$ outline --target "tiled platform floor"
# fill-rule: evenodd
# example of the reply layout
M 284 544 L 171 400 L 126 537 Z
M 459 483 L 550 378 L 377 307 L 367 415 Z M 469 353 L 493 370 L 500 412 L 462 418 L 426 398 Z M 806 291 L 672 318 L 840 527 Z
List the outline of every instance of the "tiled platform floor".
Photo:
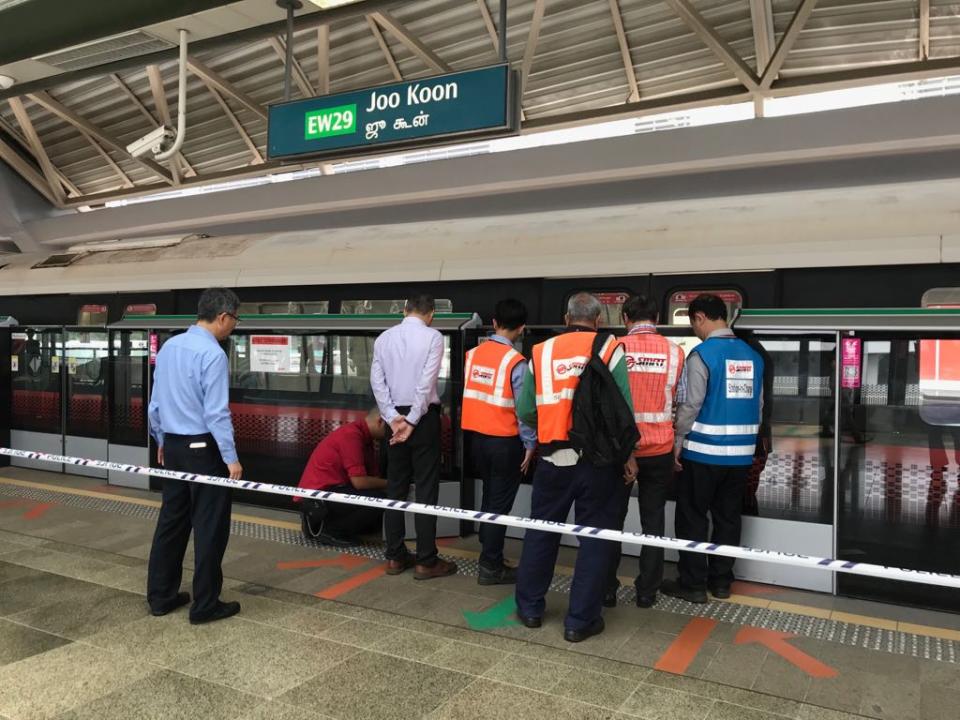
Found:
M 719 621 L 699 647 L 683 641 L 695 619 L 686 613 L 619 607 L 606 613 L 608 628 L 603 635 L 572 647 L 560 637 L 566 596 L 551 595 L 545 627 L 537 631 L 510 625 L 481 632 L 469 629 L 464 612 L 481 613 L 509 599 L 510 588 L 482 588 L 463 575 L 420 584 L 409 576 L 378 576 L 343 592 L 358 576 L 376 571 L 376 562 L 343 559 L 336 553 L 234 536 L 225 561 L 226 597 L 243 603 L 241 616 L 208 626 L 190 627 L 182 610 L 162 619 L 149 616 L 144 602 L 145 562 L 154 523 L 148 519 L 56 504 L 20 500 L 2 493 L 4 476 L 116 497 L 155 501 L 157 496 L 102 487 L 102 482 L 26 470 L 0 470 L 0 718 L 123 718 L 335 718 L 365 720 L 384 718 L 605 718 L 774 720 L 783 718 L 836 720 L 861 716 L 902 720 L 956 719 L 960 700 L 960 665 L 803 637 L 790 638 L 789 644 L 838 674 L 816 678 L 764 644 L 743 642 L 742 627 Z M 813 610 L 869 615 L 878 621 L 918 623 L 947 636 L 960 629 L 958 617 L 754 586 L 748 601 L 809 606 Z M 652 669 L 659 662 L 678 657 L 669 648 L 687 650 L 693 657 L 682 675 Z M 287 525 L 295 518 L 283 513 L 239 507 L 234 512 Z M 469 556 L 474 542 L 468 539 L 444 550 Z M 334 602 L 314 595 L 332 590 L 338 597 Z M 571 550 L 560 561 L 569 566 Z

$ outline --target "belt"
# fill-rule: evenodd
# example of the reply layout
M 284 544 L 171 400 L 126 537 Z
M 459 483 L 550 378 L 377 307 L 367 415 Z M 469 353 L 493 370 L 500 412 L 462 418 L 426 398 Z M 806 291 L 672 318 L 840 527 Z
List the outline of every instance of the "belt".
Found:
M 396 411 L 401 415 L 405 415 L 410 412 L 411 406 L 403 405 L 405 406 L 401 406 L 397 405 L 399 406 L 395 406 Z M 440 413 L 441 409 L 441 404 L 429 404 L 426 412 L 431 412 Z
M 171 439 L 177 441 L 184 441 L 186 442 L 204 440 L 214 440 L 212 433 L 206 433 L 194 435 L 185 435 L 170 433 L 164 433 L 164 441 Z

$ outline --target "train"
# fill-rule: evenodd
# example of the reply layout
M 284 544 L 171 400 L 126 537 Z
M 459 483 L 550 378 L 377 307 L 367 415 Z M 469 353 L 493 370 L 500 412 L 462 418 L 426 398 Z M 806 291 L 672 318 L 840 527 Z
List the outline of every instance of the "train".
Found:
M 773 452 L 745 504 L 745 544 L 791 552 L 860 560 L 935 572 L 960 572 L 960 552 L 934 552 L 960 547 L 960 378 L 938 374 L 960 356 L 960 316 L 942 308 L 960 307 L 957 264 L 830 266 L 707 272 L 630 273 L 626 266 L 608 265 L 603 272 L 584 277 L 575 264 L 553 265 L 541 276 L 520 275 L 528 266 L 477 266 L 474 279 L 432 279 L 431 271 L 366 267 L 376 256 L 352 258 L 349 246 L 331 254 L 321 282 L 306 282 L 311 270 L 295 260 L 304 237 L 258 236 L 203 237 L 197 234 L 142 249 L 83 250 L 17 258 L 0 270 L 0 315 L 7 317 L 11 362 L 0 401 L 9 398 L 10 439 L 14 447 L 147 465 L 157 460 L 145 426 L 152 362 L 165 339 L 190 325 L 200 291 L 208 285 L 233 285 L 243 301 L 240 327 L 229 342 L 231 401 L 240 455 L 250 479 L 294 485 L 314 445 L 335 427 L 361 416 L 373 402 L 368 379 L 374 337 L 395 321 L 410 290 L 433 293 L 438 305 L 437 325 L 446 339 L 440 391 L 444 408 L 441 504 L 469 507 L 478 500 L 458 419 L 464 352 L 482 339 L 497 299 L 515 296 L 527 305 L 530 315 L 524 352 L 560 327 L 567 298 L 579 291 L 592 291 L 604 304 L 603 326 L 618 331 L 621 304 L 630 293 L 650 294 L 661 305 L 661 330 L 688 350 L 694 344 L 685 309 L 699 292 L 715 292 L 725 301 L 739 331 L 755 334 L 773 361 Z M 742 562 L 738 571 L 744 579 L 948 609 L 960 608 L 958 593 L 946 589 Z M 143 477 L 102 473 L 106 482 L 143 486 Z M 258 275 L 257 259 L 285 247 L 287 253 Z M 441 520 L 440 534 L 463 534 L 472 528 Z M 523 514 L 529 506 L 529 485 L 522 487 L 514 512 Z M 263 504 L 272 501 L 250 493 L 238 501 Z M 627 526 L 639 527 L 634 509 Z M 259 346 L 269 336 L 269 354 Z

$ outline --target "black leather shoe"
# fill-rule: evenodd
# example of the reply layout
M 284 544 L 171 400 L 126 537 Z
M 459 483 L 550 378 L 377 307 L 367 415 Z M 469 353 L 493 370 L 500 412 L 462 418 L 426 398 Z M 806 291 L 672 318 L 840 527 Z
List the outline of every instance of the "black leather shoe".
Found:
M 194 625 L 207 623 L 229 618 L 239 613 L 241 608 L 240 602 L 218 602 L 217 606 L 213 612 L 205 616 L 197 618 L 191 617 L 189 622 Z
M 650 608 L 654 606 L 657 600 L 657 595 L 656 593 L 649 595 L 642 595 L 638 594 L 636 597 L 636 604 L 638 608 Z
M 661 587 L 661 591 L 666 595 L 684 600 L 688 602 L 699 604 L 703 604 L 708 602 L 707 594 L 705 590 L 699 590 L 685 587 L 676 581 L 665 581 Z
M 521 623 L 526 627 L 532 629 L 540 628 L 542 625 L 542 617 L 533 616 L 529 617 L 517 612 L 516 614 Z
M 617 594 L 619 589 L 619 585 L 606 589 L 602 603 L 605 608 L 613 608 L 617 606 L 618 599 Z
M 321 533 L 315 538 L 319 543 L 325 546 L 339 547 L 341 548 L 352 547 L 359 544 L 355 539 L 331 535 L 327 533 Z
M 713 587 L 709 587 L 709 591 L 711 595 L 718 599 L 726 599 L 730 598 L 731 594 L 731 590 L 729 586 L 717 586 Z
M 574 643 L 581 642 L 604 631 L 605 625 L 603 618 L 601 616 L 589 626 L 583 629 L 578 630 L 568 629 L 564 630 L 564 639 L 569 642 Z
M 482 586 L 501 585 L 508 585 L 516 583 L 516 569 L 504 564 L 497 568 L 488 568 L 480 565 L 478 575 L 478 584 Z
M 177 609 L 186 605 L 190 602 L 190 595 L 186 592 L 179 592 L 171 603 L 161 608 L 151 608 L 151 614 L 154 616 L 164 616 Z

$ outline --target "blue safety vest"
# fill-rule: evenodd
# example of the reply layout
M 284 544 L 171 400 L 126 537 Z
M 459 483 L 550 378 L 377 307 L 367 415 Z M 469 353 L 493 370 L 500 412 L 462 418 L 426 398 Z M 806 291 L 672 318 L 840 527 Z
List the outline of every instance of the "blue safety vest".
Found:
M 733 337 L 714 337 L 706 340 L 690 352 L 697 353 L 709 372 L 706 397 L 691 431 L 683 441 L 682 458 L 710 465 L 738 466 L 751 465 L 759 431 L 764 363 L 760 355 L 744 342 Z

